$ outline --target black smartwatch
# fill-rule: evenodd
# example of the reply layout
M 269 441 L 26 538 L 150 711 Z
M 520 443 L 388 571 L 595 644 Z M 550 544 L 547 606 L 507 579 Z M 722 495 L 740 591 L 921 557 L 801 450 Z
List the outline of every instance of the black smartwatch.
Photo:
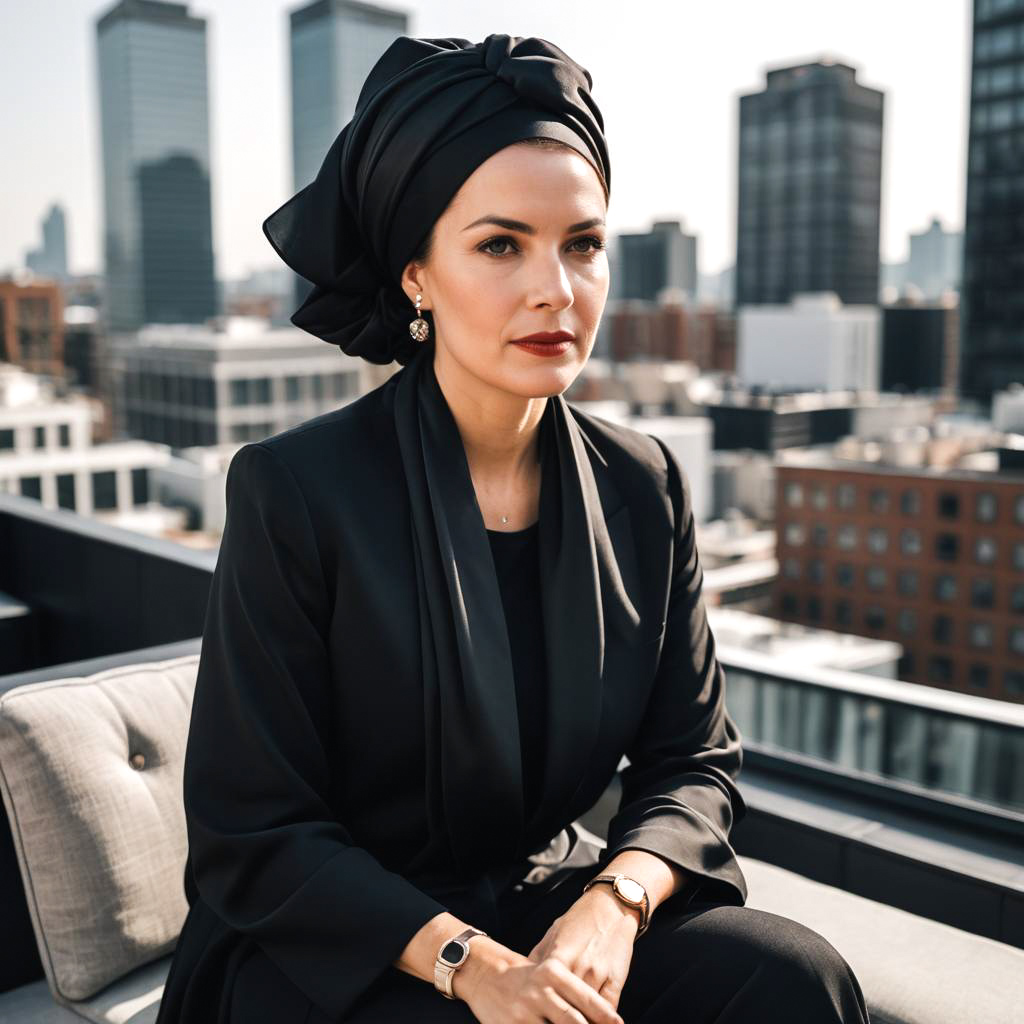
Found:
M 474 936 L 487 934 L 472 927 L 466 929 L 453 938 L 446 941 L 438 952 L 434 969 L 434 986 L 446 997 L 453 1000 L 457 998 L 452 991 L 453 975 L 466 961 L 470 952 L 469 940 Z

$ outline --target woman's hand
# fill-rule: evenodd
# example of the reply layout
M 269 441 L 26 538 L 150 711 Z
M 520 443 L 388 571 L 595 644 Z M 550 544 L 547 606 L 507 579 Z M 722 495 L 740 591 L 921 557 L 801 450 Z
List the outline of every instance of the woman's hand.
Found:
M 480 1024 L 625 1024 L 613 1006 L 590 985 L 576 974 L 558 957 L 525 957 L 486 938 L 475 938 L 472 945 L 477 947 L 477 960 L 471 972 L 467 970 L 473 962 L 473 955 L 464 968 L 457 971 L 453 980 L 453 993 L 467 1004 Z
M 620 995 L 627 976 L 633 953 L 633 946 L 640 920 L 640 911 L 627 907 L 605 886 L 595 886 L 578 898 L 565 914 L 555 919 L 543 937 L 529 954 L 530 959 L 541 961 L 552 958 L 562 962 L 574 974 L 617 1009 Z

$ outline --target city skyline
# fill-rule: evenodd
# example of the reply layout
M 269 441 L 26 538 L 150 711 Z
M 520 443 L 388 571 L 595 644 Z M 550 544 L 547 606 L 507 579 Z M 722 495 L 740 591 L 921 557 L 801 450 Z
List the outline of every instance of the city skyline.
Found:
M 905 258 L 909 234 L 924 229 L 936 215 L 950 231 L 963 229 L 970 3 L 960 0 L 943 6 L 941 19 L 924 3 L 862 5 L 855 20 L 798 0 L 769 12 L 752 3 L 725 4 L 699 11 L 696 5 L 641 4 L 657 28 L 623 49 L 624 15 L 571 3 L 554 12 L 535 2 L 521 4 L 513 25 L 497 25 L 496 11 L 460 0 L 418 0 L 393 6 L 410 14 L 410 33 L 423 36 L 460 35 L 477 40 L 493 30 L 542 35 L 560 44 L 594 74 L 595 94 L 605 114 L 615 175 L 609 219 L 611 231 L 646 230 L 655 219 L 681 219 L 685 231 L 698 235 L 700 272 L 715 273 L 733 263 L 735 252 L 738 96 L 763 88 L 766 70 L 823 57 L 855 66 L 861 82 L 885 92 L 881 258 L 889 263 Z M 0 72 L 0 88 L 24 99 L 17 109 L 8 103 L 6 134 L 22 157 L 0 169 L 0 187 L 9 198 L 0 206 L 0 271 L 21 265 L 25 250 L 35 244 L 40 217 L 52 201 L 64 204 L 68 217 L 69 266 L 76 273 L 102 270 L 100 221 L 102 212 L 95 57 L 91 49 L 95 19 L 111 5 L 94 0 L 68 0 L 19 12 L 19 27 L 4 25 L 14 12 L 0 13 L 0 30 L 25 42 Z M 210 0 L 189 5 L 192 12 L 209 19 L 214 243 L 218 276 L 231 278 L 277 262 L 259 229 L 264 217 L 292 194 L 286 14 L 299 4 L 259 0 L 245 6 Z M 635 108 L 649 103 L 651 118 L 637 119 Z M 714 37 L 723 40 L 721 48 L 697 43 Z M 666 112 L 678 111 L 678 123 L 666 121 Z M 743 34 L 726 34 L 743 23 Z

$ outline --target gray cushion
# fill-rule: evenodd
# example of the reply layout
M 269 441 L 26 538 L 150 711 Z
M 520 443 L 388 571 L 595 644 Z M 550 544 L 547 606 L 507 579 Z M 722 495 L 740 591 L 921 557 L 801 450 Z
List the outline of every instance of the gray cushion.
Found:
M 199 655 L 187 656 L 139 666 L 122 666 L 85 678 L 27 684 L 0 695 L 0 782 L 43 965 L 53 994 L 62 1003 L 87 1000 L 132 970 L 172 951 L 187 911 L 182 882 L 187 842 L 181 794 L 184 752 Z
M 798 921 L 825 937 L 845 958 L 861 983 L 873 1024 L 989 1024 L 1019 1020 L 1024 1001 L 1024 950 L 961 930 L 800 876 L 794 872 L 742 855 L 738 860 L 749 885 L 747 905 Z
M 0 995 L 0 1024 L 81 1024 L 85 1020 L 100 1024 L 153 1024 L 157 1016 L 171 955 L 135 970 L 87 1001 L 62 1005 L 55 1002 L 45 979 Z

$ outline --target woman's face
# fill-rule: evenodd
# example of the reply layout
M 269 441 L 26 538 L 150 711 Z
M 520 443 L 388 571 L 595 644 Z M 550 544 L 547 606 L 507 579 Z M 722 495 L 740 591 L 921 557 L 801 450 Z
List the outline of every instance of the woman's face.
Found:
M 418 290 L 423 295 L 422 308 L 432 310 L 439 368 L 451 378 L 524 397 L 541 397 L 562 393 L 580 373 L 592 349 L 609 288 L 605 226 L 606 200 L 598 175 L 585 158 L 569 148 L 513 144 L 499 151 L 474 170 L 435 225 L 431 250 L 423 267 L 410 262 L 402 279 L 403 288 L 413 301 Z M 570 332 L 570 343 L 547 347 L 543 356 L 513 342 L 537 332 Z

